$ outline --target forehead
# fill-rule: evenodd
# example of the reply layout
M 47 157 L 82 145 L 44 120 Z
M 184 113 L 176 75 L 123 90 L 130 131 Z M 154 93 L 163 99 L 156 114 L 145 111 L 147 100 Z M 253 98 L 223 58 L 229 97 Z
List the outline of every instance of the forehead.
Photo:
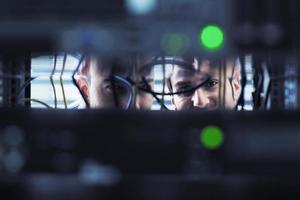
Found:
M 128 76 L 132 75 L 134 71 L 139 74 L 144 75 L 150 74 L 152 70 L 147 68 L 143 67 L 153 59 L 153 58 L 149 56 L 137 56 L 135 57 L 115 57 L 111 58 L 105 57 L 97 57 L 92 59 L 91 64 L 91 75 L 96 74 L 102 76 L 109 76 L 113 74 L 115 74 L 123 76 Z
M 193 62 L 192 67 L 193 68 L 187 68 L 176 65 L 174 65 L 173 70 L 173 74 L 172 72 L 171 77 L 172 81 L 175 81 L 179 79 L 190 78 L 198 76 L 215 76 L 219 74 L 219 67 L 214 63 L 208 60 L 199 61 L 195 59 Z

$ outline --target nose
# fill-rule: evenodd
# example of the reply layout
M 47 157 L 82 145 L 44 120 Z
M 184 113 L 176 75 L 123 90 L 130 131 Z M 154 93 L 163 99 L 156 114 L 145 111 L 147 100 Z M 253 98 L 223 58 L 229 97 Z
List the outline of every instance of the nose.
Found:
M 206 93 L 201 88 L 196 90 L 195 91 L 192 97 L 193 106 L 196 107 L 202 108 L 206 108 L 209 104 L 210 101 Z

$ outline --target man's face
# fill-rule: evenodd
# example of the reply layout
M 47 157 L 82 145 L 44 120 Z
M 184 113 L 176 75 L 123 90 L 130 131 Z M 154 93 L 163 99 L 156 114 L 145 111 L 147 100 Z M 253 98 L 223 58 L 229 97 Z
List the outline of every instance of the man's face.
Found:
M 140 72 L 140 68 L 146 63 L 146 59 L 139 58 L 135 60 L 136 67 L 133 69 L 131 64 L 126 60 L 118 59 L 107 61 L 99 59 L 93 60 L 90 64 L 90 73 L 89 96 L 90 107 L 95 108 L 120 108 L 124 109 L 127 108 L 130 102 L 134 104 L 131 106 L 137 109 L 150 109 L 152 105 L 153 99 L 152 95 L 148 93 L 144 92 L 140 90 L 135 86 L 139 85 L 144 84 L 143 77 L 144 77 L 148 85 L 152 88 L 153 86 L 153 74 L 151 70 L 146 72 Z
M 173 72 L 170 78 L 170 82 L 173 92 L 187 91 L 188 89 L 196 86 L 204 82 L 204 81 L 208 81 L 204 85 L 194 90 L 173 96 L 172 102 L 176 110 L 192 109 L 196 108 L 207 109 L 211 110 L 220 107 L 224 106 L 225 109 L 234 109 L 240 92 L 239 70 L 239 66 L 237 67 L 235 66 L 235 62 L 229 60 L 226 64 L 226 73 L 223 71 L 220 72 L 220 68 L 208 60 L 199 61 L 196 59 L 194 59 L 193 66 L 193 70 L 177 66 L 174 66 Z

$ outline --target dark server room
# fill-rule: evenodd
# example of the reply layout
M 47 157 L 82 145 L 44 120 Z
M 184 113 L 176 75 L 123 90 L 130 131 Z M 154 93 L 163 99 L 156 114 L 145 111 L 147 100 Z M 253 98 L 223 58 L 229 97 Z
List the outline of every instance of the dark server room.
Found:
M 100 200 L 117 200 L 121 199 L 146 200 L 162 199 L 169 200 L 205 199 L 210 200 L 239 200 L 300 199 L 300 96 L 300 12 L 300 2 L 296 0 L 98 0 L 54 0 L 50 1 L 32 0 L 1 0 L 0 5 L 0 199 L 25 200 L 79 200 L 83 199 Z

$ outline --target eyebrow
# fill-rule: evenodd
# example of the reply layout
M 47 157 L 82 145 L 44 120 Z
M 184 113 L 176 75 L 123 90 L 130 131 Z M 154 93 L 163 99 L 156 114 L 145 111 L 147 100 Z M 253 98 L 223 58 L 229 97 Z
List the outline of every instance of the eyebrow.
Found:
M 191 84 L 191 81 L 177 81 L 179 82 L 175 83 L 174 87 L 175 85 L 175 88 L 179 88 L 178 87 L 187 85 Z
M 115 81 L 111 78 L 109 77 L 107 77 L 103 79 L 102 83 L 110 83 L 114 81 L 114 82 L 118 82 L 116 81 Z
M 177 78 L 180 77 L 186 77 L 193 76 L 197 73 L 196 72 L 195 70 L 188 70 L 184 69 L 186 70 L 181 70 L 177 72 L 175 77 Z

